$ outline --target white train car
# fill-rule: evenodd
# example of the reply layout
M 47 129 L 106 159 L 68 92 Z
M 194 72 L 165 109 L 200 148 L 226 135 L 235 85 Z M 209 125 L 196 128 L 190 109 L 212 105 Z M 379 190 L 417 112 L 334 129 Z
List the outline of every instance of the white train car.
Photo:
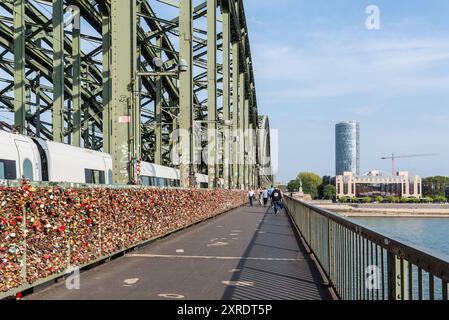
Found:
M 180 171 L 174 168 L 158 165 L 146 162 L 142 162 L 141 173 L 142 185 L 146 186 L 163 187 L 181 187 L 181 178 Z M 208 187 L 208 175 L 200 174 L 196 173 L 196 188 L 207 189 Z
M 196 177 L 197 188 L 206 189 L 208 188 L 208 176 L 203 174 L 198 174 L 197 172 Z
M 0 130 L 0 179 L 5 180 L 14 180 L 22 178 L 25 178 L 31 181 L 39 181 L 42 179 L 41 172 L 41 160 L 39 151 L 32 139 L 26 136 L 11 133 Z
M 142 185 L 146 186 L 163 187 L 180 187 L 180 173 L 178 169 L 173 168 L 154 164 L 146 162 L 142 162 L 141 169 L 141 173 Z
M 39 139 L 35 139 L 37 145 L 40 150 L 42 162 L 42 175 L 44 181 L 59 182 L 85 183 L 92 184 L 112 184 L 112 158 L 109 154 L 65 144 Z
M 31 181 L 42 181 L 99 184 L 112 184 L 112 159 L 110 155 L 104 153 L 40 139 L 34 139 L 23 135 L 6 132 L 0 130 L 0 179 L 13 180 L 24 178 Z
M 7 132 L 0 130 L 0 180 L 13 180 L 25 178 L 31 181 L 41 181 L 98 184 L 113 184 L 113 178 L 112 174 L 113 164 L 112 158 L 109 154 L 64 144 Z M 173 168 L 154 164 L 142 161 L 141 172 L 142 185 L 158 187 L 181 187 L 180 170 Z M 208 189 L 208 176 L 196 173 L 196 188 Z

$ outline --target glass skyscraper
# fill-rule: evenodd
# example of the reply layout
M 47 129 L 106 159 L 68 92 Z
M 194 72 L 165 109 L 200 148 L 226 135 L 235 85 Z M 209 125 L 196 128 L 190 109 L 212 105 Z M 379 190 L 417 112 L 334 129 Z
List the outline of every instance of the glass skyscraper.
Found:
M 351 172 L 355 175 L 360 176 L 360 128 L 359 123 L 352 121 L 347 122 L 341 122 L 336 125 L 336 175 L 342 175 L 346 171 Z

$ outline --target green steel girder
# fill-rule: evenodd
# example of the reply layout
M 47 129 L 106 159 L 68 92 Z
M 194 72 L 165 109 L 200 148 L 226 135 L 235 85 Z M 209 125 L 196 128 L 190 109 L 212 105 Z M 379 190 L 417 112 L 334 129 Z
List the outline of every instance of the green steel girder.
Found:
M 214 33 L 213 39 L 209 27 L 206 31 L 192 24 L 191 35 L 191 65 L 205 70 L 191 75 L 191 103 L 190 110 L 193 120 L 208 120 L 210 125 L 202 125 L 203 130 L 214 127 L 212 123 L 220 109 L 228 120 L 234 119 L 234 130 L 258 126 L 256 90 L 243 0 L 207 0 L 191 10 L 190 19 L 192 23 L 200 19 L 207 19 L 210 27 L 212 22 L 208 11 L 213 7 L 220 8 L 222 17 L 214 17 L 214 24 L 223 23 L 229 27 L 226 32 Z M 105 49 L 99 46 L 87 52 L 81 52 L 77 58 L 77 42 L 73 43 L 71 38 L 78 39 L 77 34 L 65 33 L 61 53 L 64 57 L 63 79 L 62 94 L 66 97 L 62 101 L 70 104 L 87 106 L 81 125 L 85 128 L 93 119 L 92 130 L 97 133 L 91 138 L 87 137 L 94 149 L 102 149 L 102 131 L 109 130 L 103 123 L 103 118 L 108 118 L 108 94 L 103 87 L 108 80 L 103 71 L 104 61 L 100 58 Z M 36 108 L 36 114 L 26 113 L 26 121 L 47 137 L 52 138 L 51 129 L 52 125 L 41 119 L 41 115 L 50 113 L 54 103 L 51 96 L 55 91 L 45 83 L 52 82 L 54 68 L 51 50 L 47 49 L 52 47 L 53 22 L 49 14 L 27 0 L 22 0 L 26 2 L 24 24 L 22 31 L 26 29 L 26 67 L 22 68 L 26 73 L 21 94 L 33 92 L 40 104 L 28 102 L 26 106 Z M 148 77 L 141 78 L 142 86 L 135 91 L 140 96 L 142 132 L 142 147 L 144 159 L 153 159 L 156 148 L 159 153 L 157 161 L 166 164 L 170 164 L 169 152 L 175 147 L 169 142 L 168 135 L 182 122 L 179 111 L 181 92 L 177 84 L 171 77 L 164 76 L 159 80 Z M 175 36 L 179 38 L 179 18 L 169 20 L 158 16 L 147 0 L 139 0 L 140 11 L 135 18 L 145 22 L 145 28 L 137 27 L 137 47 L 141 49 L 140 71 L 150 72 L 154 70 L 152 60 L 162 52 L 166 62 L 163 67 L 171 68 L 179 62 L 179 54 L 171 39 Z M 110 15 L 111 0 L 98 1 L 84 0 L 64 0 L 64 5 L 75 5 L 79 7 L 83 18 L 98 35 L 80 34 L 79 40 L 102 44 L 103 17 Z M 14 20 L 8 17 L 0 17 L 0 46 L 6 50 L 0 56 L 14 52 L 14 31 L 11 26 Z M 245 188 L 252 179 L 252 168 L 237 165 L 237 181 Z M 79 126 L 73 126 L 71 112 L 63 111 L 62 116 L 66 128 L 62 133 L 71 142 L 70 137 Z M 233 176 L 232 181 L 235 187 L 235 166 L 228 170 L 220 164 L 214 170 L 219 175 Z M 211 60 L 211 51 L 229 55 L 229 60 L 223 65 Z M 10 63 L 1 58 L 0 67 L 12 80 L 15 71 Z M 14 100 L 1 96 L 0 102 L 10 110 L 14 109 Z M 12 15 L 14 6 L 9 2 L 1 2 L 0 6 Z M 14 87 L 11 81 L 1 93 L 8 94 Z M 38 0 L 50 9 L 54 0 Z M 179 2 L 165 0 L 160 2 L 177 7 Z M 253 144 L 250 136 L 237 144 Z M 156 113 L 149 111 L 154 103 L 160 107 Z M 223 105 L 215 105 L 218 97 L 223 97 Z M 82 87 L 77 95 L 78 81 L 80 75 Z M 227 138 L 229 143 L 235 133 L 228 133 Z M 198 171 L 207 172 L 204 166 L 199 166 Z M 235 144 L 227 153 L 235 152 Z M 242 168 L 247 176 L 243 181 Z M 20 57 L 15 56 L 17 66 Z M 155 45 L 153 38 L 160 41 Z M 154 125 L 161 122 L 160 128 Z M 220 83 L 223 89 L 217 88 Z
M 52 58 L 47 55 L 38 48 L 31 42 L 27 42 L 27 64 L 31 67 L 41 72 L 42 76 L 46 78 L 48 81 L 52 82 Z M 84 88 L 83 91 L 83 96 L 84 100 L 88 100 L 93 109 L 93 112 L 89 111 L 91 115 L 100 126 L 101 124 L 101 119 L 95 115 L 101 110 L 101 106 L 91 96 L 91 92 Z M 27 3 L 27 21 L 33 17 L 36 19 L 43 19 L 36 22 L 39 24 L 48 24 L 48 19 L 43 15 L 39 14 L 36 8 L 29 3 Z M 93 81 L 100 80 L 99 85 L 101 85 L 101 73 L 98 69 L 90 67 L 91 74 L 93 78 L 88 79 Z M 65 91 L 70 97 L 72 94 L 71 90 L 72 86 L 71 79 L 67 76 L 65 78 Z M 71 41 L 65 36 L 65 55 L 70 55 L 68 50 L 71 50 Z M 8 32 L 8 27 L 0 22 L 0 32 L 3 31 Z M 1 4 L 1 6 L 10 12 L 11 8 L 5 3 Z M 51 46 L 51 40 L 44 37 L 43 39 L 47 44 Z M 3 36 L 8 39 L 8 37 L 4 32 Z M 11 37 L 13 33 L 9 32 L 9 37 Z

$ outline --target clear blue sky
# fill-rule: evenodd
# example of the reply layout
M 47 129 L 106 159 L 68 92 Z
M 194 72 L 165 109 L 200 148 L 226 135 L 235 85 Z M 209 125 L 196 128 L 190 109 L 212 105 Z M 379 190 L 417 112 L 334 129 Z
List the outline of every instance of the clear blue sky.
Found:
M 311 171 L 323 175 L 335 175 L 334 123 L 344 120 L 358 120 L 361 125 L 361 168 L 363 173 L 373 168 L 391 172 L 391 162 L 379 160 L 381 156 L 392 154 L 440 153 L 437 157 L 398 160 L 397 169 L 410 171 L 421 176 L 440 175 L 449 175 L 449 1 L 445 0 L 370 0 L 244 0 L 249 27 L 260 113 L 270 115 L 272 128 L 279 129 L 279 165 L 278 180 L 287 181 L 293 178 L 301 171 Z M 380 8 L 381 30 L 369 30 L 364 26 L 368 16 L 365 12 L 367 5 L 376 5 Z

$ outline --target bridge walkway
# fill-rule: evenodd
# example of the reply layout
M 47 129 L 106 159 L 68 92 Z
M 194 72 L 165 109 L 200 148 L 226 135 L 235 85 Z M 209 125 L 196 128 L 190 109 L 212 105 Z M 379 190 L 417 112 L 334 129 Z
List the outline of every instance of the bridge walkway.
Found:
M 65 280 L 25 297 L 30 300 L 55 299 L 87 300 L 96 299 L 144 300 L 161 299 L 214 300 L 313 300 L 330 299 L 330 295 L 313 262 L 293 232 L 289 219 L 284 211 L 275 216 L 273 210 L 257 205 L 253 207 L 242 207 L 203 223 L 152 243 L 131 253 L 81 273 L 79 290 L 67 290 Z

